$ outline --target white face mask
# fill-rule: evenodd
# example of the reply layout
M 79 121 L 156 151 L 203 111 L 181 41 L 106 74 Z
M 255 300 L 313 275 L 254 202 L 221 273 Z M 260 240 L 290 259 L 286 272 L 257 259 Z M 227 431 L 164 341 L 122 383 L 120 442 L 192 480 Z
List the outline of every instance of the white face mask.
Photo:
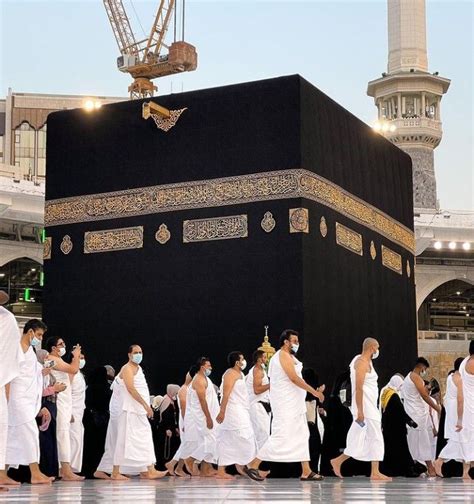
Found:
M 246 369 L 247 365 L 247 363 L 245 359 L 242 362 L 241 360 L 240 366 L 242 371 Z
M 299 344 L 294 343 L 292 344 L 291 345 L 291 350 L 296 354 L 298 352 L 299 348 Z
M 266 364 L 262 362 L 261 365 L 262 369 L 266 369 Z
M 426 369 L 425 369 L 420 372 L 420 376 L 424 377 L 424 375 L 425 377 L 427 372 Z
M 61 347 L 59 350 L 59 356 L 62 357 L 66 354 L 66 349 L 65 347 Z
M 372 359 L 376 359 L 378 358 L 380 353 L 379 354 L 379 350 L 376 351 L 376 352 L 372 354 Z
M 86 363 L 85 359 L 80 359 L 79 368 L 80 369 L 84 368 L 84 367 Z

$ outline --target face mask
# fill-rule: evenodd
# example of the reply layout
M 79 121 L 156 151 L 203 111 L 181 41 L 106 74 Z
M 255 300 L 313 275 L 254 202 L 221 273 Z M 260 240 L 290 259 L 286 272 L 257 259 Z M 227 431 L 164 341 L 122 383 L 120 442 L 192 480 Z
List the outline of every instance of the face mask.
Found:
M 142 362 L 143 354 L 139 353 L 137 353 L 132 355 L 132 361 L 137 364 L 140 364 Z
M 35 336 L 34 335 L 31 341 L 30 340 L 30 345 L 34 347 L 39 346 L 41 346 L 41 340 L 39 339 Z
M 261 363 L 261 365 L 262 369 L 266 369 L 266 367 L 265 363 Z
M 212 371 L 212 369 L 210 368 L 208 368 L 204 370 L 205 376 L 208 377 L 211 375 Z
M 84 367 L 86 363 L 85 359 L 80 359 L 79 369 L 85 368 Z
M 61 347 L 59 350 L 59 356 L 62 357 L 66 354 L 66 349 L 65 347 Z
M 247 363 L 245 359 L 240 363 L 240 366 L 242 371 L 246 369 L 247 365 Z
M 422 370 L 420 373 L 420 376 L 424 376 L 422 377 L 426 376 L 426 370 Z
M 299 348 L 299 344 L 291 344 L 291 350 L 296 354 L 298 352 Z
M 376 351 L 376 352 L 372 354 L 372 359 L 376 359 L 378 358 L 380 353 L 379 354 L 379 350 Z

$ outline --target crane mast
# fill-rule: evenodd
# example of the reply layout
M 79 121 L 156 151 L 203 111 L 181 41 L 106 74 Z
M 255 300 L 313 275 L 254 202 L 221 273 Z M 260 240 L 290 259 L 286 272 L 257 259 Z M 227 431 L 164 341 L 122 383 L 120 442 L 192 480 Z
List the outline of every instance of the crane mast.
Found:
M 182 72 L 195 70 L 197 66 L 197 53 L 195 47 L 183 40 L 176 40 L 176 35 L 170 46 L 165 43 L 167 33 L 177 7 L 176 0 L 161 0 L 148 38 L 138 40 L 134 33 L 122 0 L 103 0 L 104 6 L 116 40 L 121 56 L 117 58 L 117 65 L 119 70 L 132 76 L 135 81 L 128 87 L 131 99 L 151 97 L 157 89 L 152 80 L 156 78 Z M 181 0 L 182 4 L 182 16 L 184 16 L 185 0 Z

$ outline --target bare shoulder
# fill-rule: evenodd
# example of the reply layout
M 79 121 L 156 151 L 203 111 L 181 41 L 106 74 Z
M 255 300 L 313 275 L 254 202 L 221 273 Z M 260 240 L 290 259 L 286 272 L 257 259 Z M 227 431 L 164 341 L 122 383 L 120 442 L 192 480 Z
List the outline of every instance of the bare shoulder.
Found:
M 199 374 L 197 374 L 194 379 L 192 383 L 192 387 L 195 389 L 201 388 L 200 389 L 208 387 L 207 386 L 207 382 L 206 378 Z
M 411 381 L 415 384 L 424 384 L 424 382 L 422 378 L 417 373 L 411 372 L 410 371 L 410 376 L 409 374 Z
M 366 372 L 370 370 L 370 366 L 365 360 L 360 357 L 358 357 L 355 362 L 354 365 L 355 370 L 357 371 Z
M 460 374 L 459 371 L 456 371 L 452 376 L 453 383 L 456 385 L 458 385 L 462 383 L 462 379 Z
M 467 361 L 465 367 L 466 372 L 469 374 L 470 374 L 474 375 L 474 357 L 470 357 Z

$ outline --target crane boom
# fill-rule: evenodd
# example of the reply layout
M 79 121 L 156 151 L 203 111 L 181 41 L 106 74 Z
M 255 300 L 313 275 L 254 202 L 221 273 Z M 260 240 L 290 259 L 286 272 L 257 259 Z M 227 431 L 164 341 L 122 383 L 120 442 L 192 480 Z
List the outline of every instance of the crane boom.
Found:
M 176 8 L 177 0 L 159 0 L 159 6 L 148 38 L 143 40 L 137 40 L 134 34 L 122 0 L 103 0 L 104 5 L 121 54 L 117 60 L 117 64 L 120 71 L 128 73 L 135 79 L 129 89 L 131 98 L 140 98 L 152 96 L 156 89 L 151 80 L 158 77 L 195 70 L 197 66 L 197 55 L 195 47 L 182 40 L 178 41 L 175 39 L 169 46 L 165 42 L 165 38 L 172 19 L 172 15 Z M 183 4 L 182 14 L 184 23 L 184 0 L 182 0 Z M 169 54 L 163 54 L 163 49 L 167 49 Z
M 104 5 L 121 54 L 137 54 L 137 44 L 128 18 L 122 0 L 103 0 Z

